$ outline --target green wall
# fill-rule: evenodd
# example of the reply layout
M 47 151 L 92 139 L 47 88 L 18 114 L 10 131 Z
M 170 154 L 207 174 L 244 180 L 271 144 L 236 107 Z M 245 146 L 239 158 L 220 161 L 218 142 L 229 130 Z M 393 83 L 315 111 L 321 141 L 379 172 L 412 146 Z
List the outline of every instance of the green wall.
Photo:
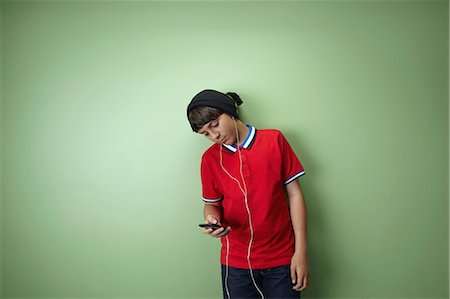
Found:
M 210 143 L 190 131 L 184 110 L 194 94 L 205 88 L 239 92 L 244 102 L 240 112 L 244 121 L 260 128 L 277 128 L 284 132 L 308 173 L 300 179 L 307 203 L 310 271 L 310 286 L 302 293 L 303 298 L 448 298 L 449 275 L 448 182 L 448 72 L 449 60 L 448 1 L 343 1 L 229 2 L 7 1 L 1 2 L 2 164 L 2 266 L 1 298 L 203 298 L 220 298 L 219 241 L 203 235 L 196 226 L 203 219 L 199 170 L 200 156 Z
M 3 180 L 2 177 L 3 169 L 2 163 L 3 159 L 2 158 L 3 154 L 2 137 L 3 117 L 1 117 L 3 115 L 2 110 L 2 99 L 3 91 L 2 87 L 3 83 L 2 76 L 3 71 L 2 58 L 3 54 L 2 39 L 2 32 L 3 34 L 2 25 L 2 19 L 3 15 L 2 10 L 2 3 L 0 2 L 0 299 L 2 296 L 2 258 L 3 254 L 2 237 L 2 219 L 3 214 L 2 210 L 3 194 L 3 188 L 2 184 Z

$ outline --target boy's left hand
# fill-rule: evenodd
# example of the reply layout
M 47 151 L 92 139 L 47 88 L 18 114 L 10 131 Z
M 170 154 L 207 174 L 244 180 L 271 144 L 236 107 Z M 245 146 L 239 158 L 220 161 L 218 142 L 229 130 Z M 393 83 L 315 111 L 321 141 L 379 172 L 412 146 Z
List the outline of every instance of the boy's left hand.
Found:
M 307 255 L 295 252 L 291 260 L 291 266 L 290 266 L 292 282 L 294 284 L 293 289 L 297 291 L 301 291 L 305 289 L 308 285 L 309 272 L 308 267 Z

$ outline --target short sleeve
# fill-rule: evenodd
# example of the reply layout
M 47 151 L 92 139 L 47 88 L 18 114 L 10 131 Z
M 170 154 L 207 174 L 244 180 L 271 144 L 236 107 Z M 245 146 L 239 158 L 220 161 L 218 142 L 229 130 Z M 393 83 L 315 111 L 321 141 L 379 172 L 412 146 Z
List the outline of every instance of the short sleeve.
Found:
M 305 174 L 305 171 L 301 163 L 284 136 L 280 131 L 279 140 L 280 148 L 282 156 L 282 179 L 284 184 L 286 185 L 301 176 Z
M 202 192 L 203 202 L 216 202 L 220 201 L 223 197 L 221 191 L 220 193 L 219 187 L 215 179 L 214 180 L 215 176 L 212 170 L 210 163 L 208 163 L 208 159 L 203 154 L 201 162 L 201 170 Z

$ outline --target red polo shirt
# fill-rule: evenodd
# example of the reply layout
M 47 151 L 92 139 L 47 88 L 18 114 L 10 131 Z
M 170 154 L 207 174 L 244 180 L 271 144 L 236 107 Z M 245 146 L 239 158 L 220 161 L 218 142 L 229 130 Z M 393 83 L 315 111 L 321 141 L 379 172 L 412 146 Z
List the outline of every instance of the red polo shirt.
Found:
M 249 210 L 251 214 L 254 233 L 250 256 L 251 265 L 253 269 L 261 269 L 290 264 L 294 249 L 294 237 L 288 204 L 284 192 L 284 186 L 305 173 L 303 167 L 285 138 L 279 130 L 257 130 L 248 124 L 249 132 L 247 137 L 239 148 L 242 158 L 242 171 L 247 188 Z M 240 169 L 240 163 L 239 154 L 236 146 L 214 144 L 203 154 L 201 164 L 202 193 L 204 202 L 214 202 L 221 201 L 223 209 L 221 224 L 231 226 L 231 231 L 229 235 L 229 253 L 228 262 L 229 266 L 248 269 L 247 253 L 250 236 L 249 219 L 245 204 L 244 196 L 237 183 L 227 175 L 220 165 L 220 149 L 222 145 L 222 153 L 223 165 L 227 171 L 243 185 Z M 226 238 L 222 238 L 221 263 L 226 265 Z

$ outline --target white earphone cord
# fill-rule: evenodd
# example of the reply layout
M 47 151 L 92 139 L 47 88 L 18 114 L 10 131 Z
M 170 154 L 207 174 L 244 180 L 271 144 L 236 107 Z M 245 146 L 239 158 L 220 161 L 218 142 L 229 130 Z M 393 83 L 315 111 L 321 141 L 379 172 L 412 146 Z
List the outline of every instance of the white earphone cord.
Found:
M 225 173 L 233 180 L 237 183 L 239 188 L 244 196 L 244 200 L 246 208 L 248 214 L 250 233 L 250 238 L 247 253 L 247 258 L 250 274 L 255 287 L 261 296 L 262 299 L 264 299 L 264 295 L 257 285 L 254 277 L 251 265 L 250 258 L 251 247 L 253 240 L 254 230 L 253 232 L 252 220 L 250 210 L 248 204 L 248 196 L 246 183 L 243 175 L 242 166 L 242 156 L 239 148 L 240 144 L 239 136 L 239 132 L 238 132 L 236 120 L 235 120 L 235 125 L 237 140 L 237 146 L 240 164 L 240 172 L 242 180 L 244 186 L 244 190 L 239 181 L 235 178 L 227 171 L 223 165 L 222 150 L 222 145 L 220 145 L 220 164 Z M 228 266 L 229 246 L 229 242 L 228 235 L 226 235 L 227 246 L 226 265 L 225 286 L 228 298 L 232 298 L 230 296 L 227 280 L 228 282 Z

